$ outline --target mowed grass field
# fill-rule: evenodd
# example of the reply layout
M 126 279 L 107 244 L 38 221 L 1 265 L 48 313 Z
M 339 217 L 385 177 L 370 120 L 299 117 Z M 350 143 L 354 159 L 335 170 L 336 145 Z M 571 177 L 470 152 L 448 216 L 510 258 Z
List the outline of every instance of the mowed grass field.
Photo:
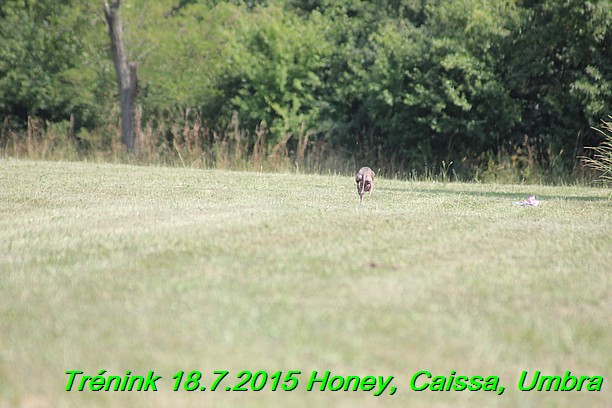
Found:
M 62 163 L 0 160 L 0 407 L 211 407 L 215 406 L 298 407 L 607 407 L 612 406 L 612 203 L 609 189 L 415 182 L 379 179 L 373 195 L 360 207 L 353 176 L 276 174 L 80 163 Z M 65 391 L 69 370 L 81 370 L 93 376 L 106 369 L 106 375 L 145 374 L 152 370 L 160 377 L 157 392 Z M 412 376 L 423 369 L 435 375 L 498 376 L 506 392 L 415 392 L 409 387 Z M 516 385 L 523 370 L 551 375 L 601 375 L 604 379 L 601 392 L 521 392 Z M 346 376 L 394 376 L 395 395 L 358 391 L 305 391 L 313 370 Z M 227 392 L 241 370 L 274 372 L 300 370 L 298 387 L 293 391 Z M 201 370 L 202 384 L 211 385 L 214 370 L 229 370 L 218 391 L 172 392 L 174 373 Z M 534 193 L 543 203 L 534 209 L 510 204 Z

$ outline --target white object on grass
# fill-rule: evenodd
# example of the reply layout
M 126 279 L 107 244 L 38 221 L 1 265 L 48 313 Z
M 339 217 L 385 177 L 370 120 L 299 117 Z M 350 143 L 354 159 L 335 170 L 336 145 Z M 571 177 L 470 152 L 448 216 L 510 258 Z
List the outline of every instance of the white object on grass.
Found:
M 534 206 L 534 207 L 539 205 L 541 201 L 537 200 L 536 201 L 535 195 L 530 195 L 528 198 L 522 201 L 518 202 L 513 202 L 512 204 L 516 205 L 525 206 Z

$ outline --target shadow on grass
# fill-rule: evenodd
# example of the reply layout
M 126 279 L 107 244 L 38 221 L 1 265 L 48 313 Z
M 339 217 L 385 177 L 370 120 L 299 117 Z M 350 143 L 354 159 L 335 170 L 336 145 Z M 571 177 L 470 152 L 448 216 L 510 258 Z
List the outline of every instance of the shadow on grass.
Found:
M 530 194 L 535 194 L 537 199 L 542 200 L 557 200 L 580 201 L 608 201 L 612 204 L 610 198 L 603 196 L 576 196 L 554 195 L 545 195 L 537 194 L 537 187 L 530 190 L 526 190 L 514 193 L 500 192 L 485 192 L 462 190 L 429 189 L 427 188 L 399 188 L 379 187 L 378 190 L 386 191 L 409 192 L 432 194 L 441 193 L 459 195 L 467 195 L 479 197 L 492 197 L 508 199 L 518 201 L 527 198 Z

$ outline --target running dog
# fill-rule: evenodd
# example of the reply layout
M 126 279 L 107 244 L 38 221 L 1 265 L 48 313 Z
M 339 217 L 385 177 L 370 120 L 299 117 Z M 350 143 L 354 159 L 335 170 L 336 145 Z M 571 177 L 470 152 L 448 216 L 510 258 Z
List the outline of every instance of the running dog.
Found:
M 374 188 L 374 181 L 375 173 L 368 167 L 362 167 L 358 172 L 356 176 L 356 180 L 358 193 L 360 198 L 360 204 L 364 203 L 363 202 L 363 196 L 365 192 L 369 192 L 371 197 L 372 192 Z

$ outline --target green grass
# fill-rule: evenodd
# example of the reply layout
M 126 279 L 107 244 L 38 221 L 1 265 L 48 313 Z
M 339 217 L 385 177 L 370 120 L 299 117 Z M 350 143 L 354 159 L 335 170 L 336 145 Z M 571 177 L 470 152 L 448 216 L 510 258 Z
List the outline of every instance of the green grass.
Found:
M 381 406 L 603 407 L 612 405 L 612 205 L 609 188 L 423 183 L 379 179 L 373 195 L 360 206 L 352 176 L 253 173 L 95 164 L 0 160 L 0 407 L 160 406 L 328 406 L 332 407 Z M 239 370 L 302 371 L 298 390 L 236 393 L 172 391 L 172 375 L 178 371 L 202 370 L 209 385 L 214 370 L 230 370 L 227 385 L 234 385 Z M 163 376 L 158 393 L 65 391 L 68 370 L 82 370 L 93 376 L 103 369 L 110 375 L 143 374 L 151 370 Z M 436 374 L 497 375 L 506 389 L 502 396 L 486 392 L 413 392 L 409 385 L 411 376 L 422 369 Z M 398 392 L 394 396 L 357 392 L 304 391 L 312 369 L 343 375 L 393 375 Z M 602 392 L 519 392 L 516 385 L 522 370 L 540 370 L 547 375 L 603 375 Z M 532 193 L 544 202 L 537 208 L 526 208 L 510 205 Z

